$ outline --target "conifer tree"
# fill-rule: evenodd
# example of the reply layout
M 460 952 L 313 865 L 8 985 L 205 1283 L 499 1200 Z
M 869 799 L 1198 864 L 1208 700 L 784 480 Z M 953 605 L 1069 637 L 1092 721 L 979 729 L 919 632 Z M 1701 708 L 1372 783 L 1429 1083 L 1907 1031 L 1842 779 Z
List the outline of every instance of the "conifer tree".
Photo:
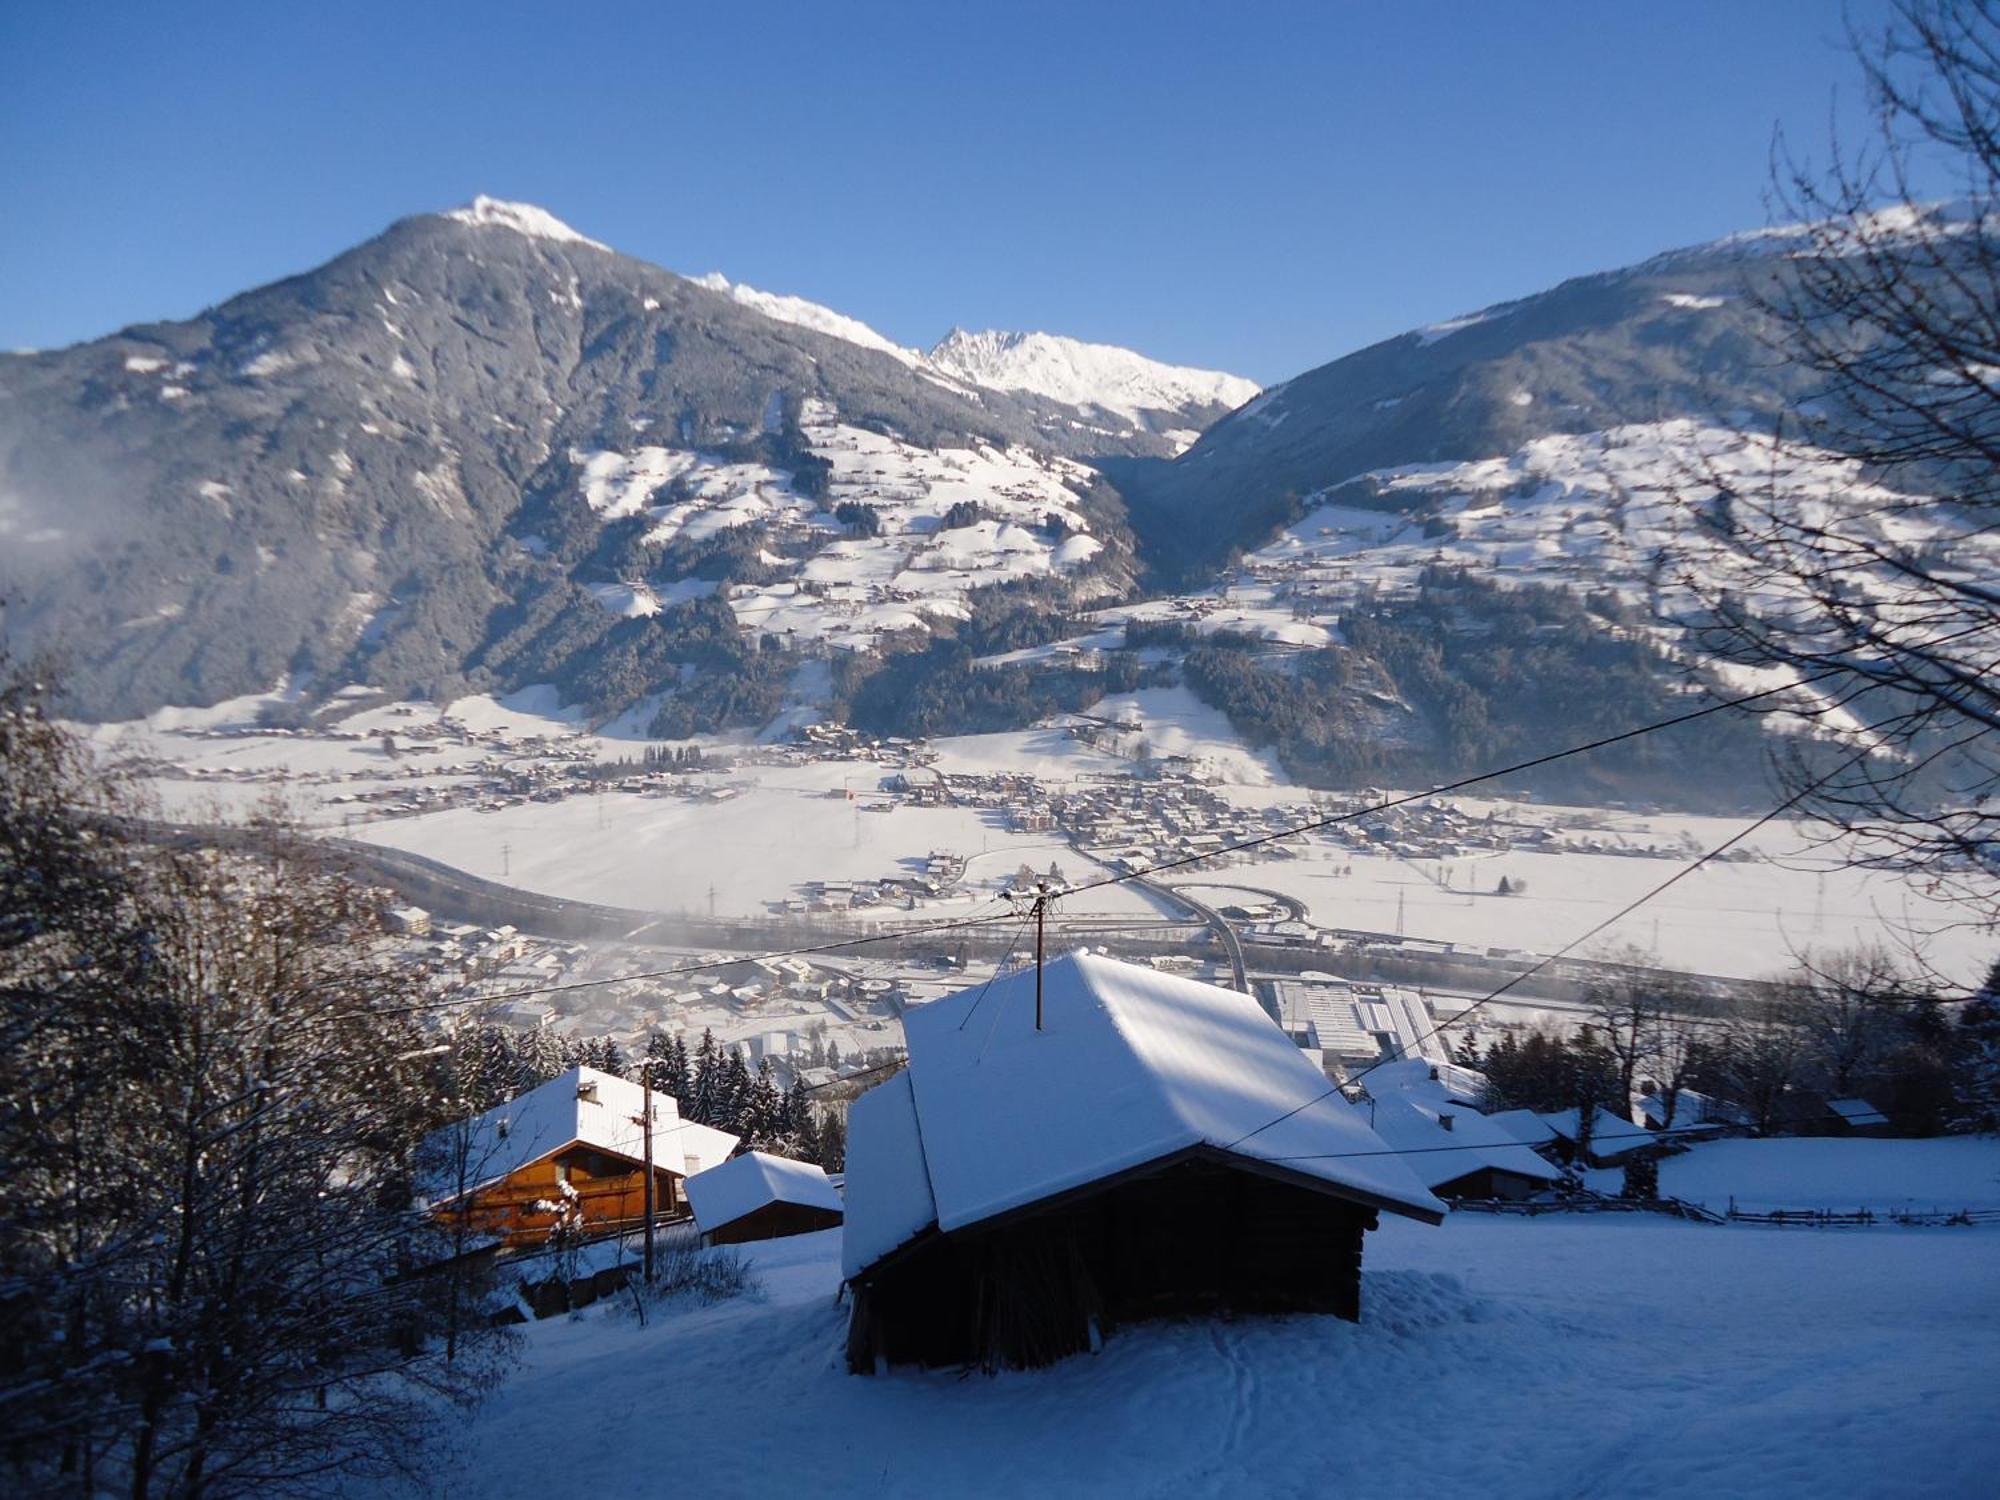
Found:
M 749 1087 L 742 1125 L 742 1132 L 747 1143 L 753 1148 L 773 1151 L 779 1154 L 789 1154 L 787 1134 L 784 1128 L 784 1100 L 777 1088 L 769 1057 L 761 1059 Z
M 688 1096 L 683 1102 L 683 1116 L 701 1124 L 722 1128 L 720 1114 L 722 1081 L 717 1046 L 711 1029 L 705 1028 L 694 1055 Z
M 745 1120 L 751 1092 L 752 1080 L 739 1050 L 730 1048 L 718 1069 L 717 1108 L 722 1118 L 716 1123 L 718 1128 L 740 1135 L 745 1134 Z
M 815 1160 L 826 1172 L 844 1172 L 846 1139 L 844 1118 L 832 1109 L 808 1117 L 812 1122 L 809 1159 Z

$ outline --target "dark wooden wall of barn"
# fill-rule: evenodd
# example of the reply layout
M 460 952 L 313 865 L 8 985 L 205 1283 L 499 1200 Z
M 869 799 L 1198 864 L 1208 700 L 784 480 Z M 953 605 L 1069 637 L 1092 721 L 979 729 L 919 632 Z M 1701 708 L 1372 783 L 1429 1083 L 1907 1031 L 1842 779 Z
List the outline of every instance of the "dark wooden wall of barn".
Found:
M 934 1237 L 874 1275 L 857 1279 L 849 1345 L 850 1367 L 866 1371 L 881 1363 L 1035 1367 L 1083 1350 L 1122 1322 L 1181 1315 L 1311 1312 L 1358 1320 L 1362 1235 L 1376 1225 L 1375 1211 L 1301 1186 L 1209 1160 L 1191 1160 L 989 1226 Z
M 710 1245 L 733 1244 L 791 1236 L 840 1226 L 843 1216 L 839 1210 L 784 1203 L 769 1203 L 708 1233 L 704 1241 Z

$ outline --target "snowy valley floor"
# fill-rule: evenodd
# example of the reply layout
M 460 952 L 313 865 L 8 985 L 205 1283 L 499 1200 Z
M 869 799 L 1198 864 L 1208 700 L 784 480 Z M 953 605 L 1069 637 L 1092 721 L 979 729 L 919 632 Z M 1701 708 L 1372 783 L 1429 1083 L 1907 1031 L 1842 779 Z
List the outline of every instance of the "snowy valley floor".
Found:
M 754 1247 L 762 1298 L 667 1314 L 642 1331 L 616 1306 L 530 1328 L 521 1367 L 463 1431 L 444 1490 L 485 1500 L 556 1494 L 1194 1496 L 1966 1496 L 1993 1492 L 2000 1456 L 1992 1393 L 2000 1373 L 2000 1231 L 1985 1229 L 1780 1230 L 1698 1226 L 1644 1216 L 1513 1220 L 1459 1214 L 1437 1229 L 1394 1220 L 1369 1239 L 1362 1325 L 1320 1318 L 1156 1325 L 1125 1329 L 1102 1352 L 1032 1375 L 851 1377 L 842 1372 L 837 1231 Z M 513 1439 L 524 1431 L 549 1437 L 529 1450 Z

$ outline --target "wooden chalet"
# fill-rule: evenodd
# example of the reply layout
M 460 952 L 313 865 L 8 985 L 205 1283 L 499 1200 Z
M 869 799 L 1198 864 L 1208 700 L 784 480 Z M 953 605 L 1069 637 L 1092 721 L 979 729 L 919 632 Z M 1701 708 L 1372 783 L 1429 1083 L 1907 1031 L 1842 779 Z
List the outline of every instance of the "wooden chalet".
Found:
M 686 1196 L 705 1244 L 731 1244 L 785 1237 L 840 1226 L 843 1220 L 843 1202 L 821 1167 L 753 1150 L 686 1179 Z
M 859 1373 L 895 1364 L 1038 1366 L 1092 1347 L 1122 1322 L 1207 1311 L 1316 1312 L 1359 1318 L 1361 1243 L 1381 1210 L 1439 1223 L 1445 1208 L 1247 995 L 1095 956 L 1075 953 L 1045 967 L 1037 1028 L 1037 976 L 1031 967 L 907 1013 L 908 1068 L 854 1103 L 849 1124 L 843 1273 L 853 1297 L 847 1361 Z
M 566 1225 L 591 1235 L 637 1226 L 643 1221 L 645 1137 L 642 1090 L 638 1083 L 581 1066 L 481 1115 L 434 1133 L 426 1145 L 429 1194 L 437 1214 L 454 1216 L 513 1247 L 541 1246 L 556 1228 Z M 739 1143 L 734 1135 L 681 1119 L 675 1098 L 654 1090 L 651 1096 L 656 1217 L 662 1222 L 689 1217 L 685 1180 L 727 1160 Z

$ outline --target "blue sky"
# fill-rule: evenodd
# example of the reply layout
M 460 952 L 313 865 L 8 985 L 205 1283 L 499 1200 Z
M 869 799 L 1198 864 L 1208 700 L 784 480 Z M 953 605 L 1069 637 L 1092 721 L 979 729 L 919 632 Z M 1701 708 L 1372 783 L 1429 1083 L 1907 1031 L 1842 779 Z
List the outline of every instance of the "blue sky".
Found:
M 953 326 L 1049 329 L 1272 381 L 1421 323 L 1760 222 L 1773 124 L 1819 150 L 1836 115 L 1856 130 L 1857 89 L 1837 6 L 1822 0 L 1715 3 L 1121 3 L 587 4 L 147 4 L 4 0 L 0 15 L 0 348 L 51 347 L 156 317 L 186 316 L 239 290 L 312 266 L 401 216 L 489 194 L 540 203 L 594 238 L 679 271 L 707 271 L 826 302 L 909 344 L 929 344 Z M 1858 0 L 1853 17 L 1866 27 L 1881 7 Z

